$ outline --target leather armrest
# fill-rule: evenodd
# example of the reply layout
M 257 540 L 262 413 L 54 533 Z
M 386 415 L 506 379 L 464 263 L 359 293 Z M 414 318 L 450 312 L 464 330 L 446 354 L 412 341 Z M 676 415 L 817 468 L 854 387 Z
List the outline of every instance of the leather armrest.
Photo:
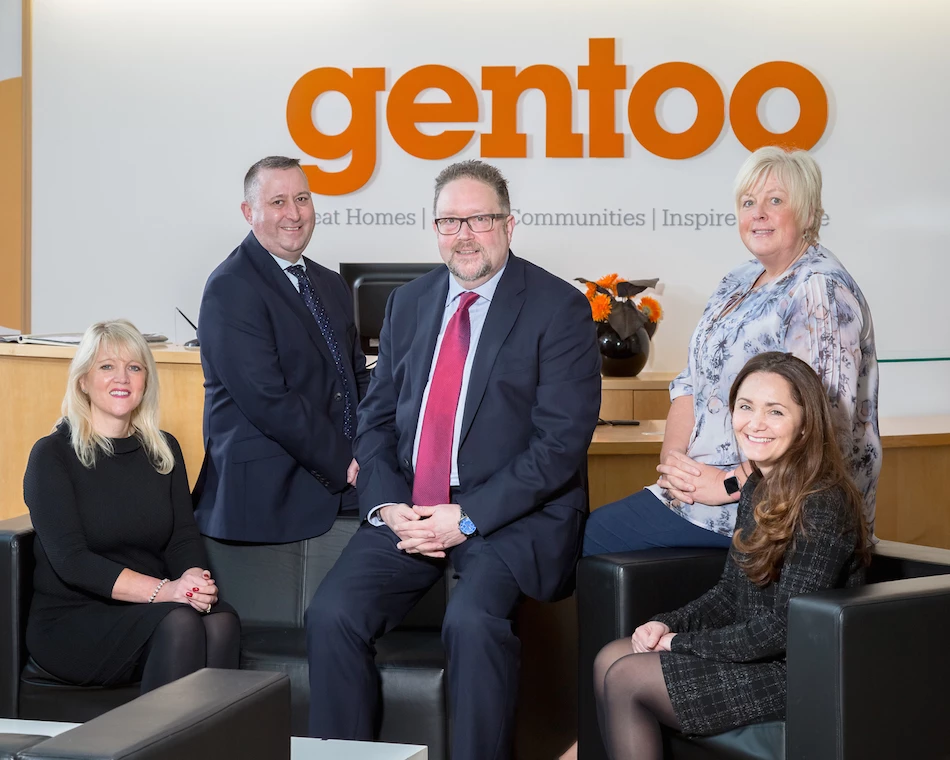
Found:
M 28 515 L 0 521 L 0 717 L 11 718 L 17 717 L 20 673 L 26 659 L 25 634 L 27 618 L 32 594 L 33 572 L 33 529 Z
M 792 599 L 789 607 L 787 760 L 873 760 L 900 757 L 933 757 L 938 748 L 946 747 L 946 723 L 950 708 L 950 659 L 947 655 L 947 633 L 950 628 L 950 575 L 876 583 L 864 587 L 809 594 Z
M 69 731 L 35 745 L 18 756 L 24 760 L 79 758 L 86 760 L 115 760 L 133 757 L 137 760 L 205 760 L 224 757 L 230 760 L 290 760 L 290 681 L 286 675 L 266 672 L 204 669 L 151 692 Z
M 579 664 L 579 712 L 578 729 L 580 757 L 584 760 L 598 760 L 606 757 L 600 738 L 593 692 L 593 665 L 596 655 L 604 645 L 618 638 L 631 635 L 635 628 L 658 613 L 673 610 L 700 596 L 719 581 L 727 552 L 721 549 L 678 549 L 659 549 L 586 557 L 578 564 L 577 585 Z
M 868 571 L 868 583 L 946 574 L 950 573 L 950 550 L 891 541 L 881 540 L 872 549 L 872 563 Z

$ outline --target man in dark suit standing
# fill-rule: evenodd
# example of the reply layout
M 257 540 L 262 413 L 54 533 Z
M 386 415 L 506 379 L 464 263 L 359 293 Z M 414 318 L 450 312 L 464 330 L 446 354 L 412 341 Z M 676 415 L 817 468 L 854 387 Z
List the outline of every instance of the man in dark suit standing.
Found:
M 315 214 L 308 182 L 296 159 L 270 156 L 252 165 L 245 178 L 242 211 L 253 231 L 208 278 L 201 304 L 198 330 L 205 381 L 204 430 L 205 460 L 193 495 L 200 532 L 213 538 L 256 543 L 282 543 L 312 538 L 326 532 L 341 509 L 357 507 L 355 484 L 358 467 L 352 453 L 356 408 L 370 381 L 354 322 L 351 293 L 340 275 L 303 256 L 315 227 Z
M 373 661 L 375 639 L 397 624 L 451 562 L 458 579 L 447 606 L 442 637 L 447 652 L 454 760 L 485 760 L 510 757 L 521 648 L 511 620 L 523 595 L 546 601 L 563 593 L 572 579 L 587 507 L 580 473 L 600 408 L 600 361 L 588 302 L 576 288 L 509 252 L 513 226 L 506 181 L 495 168 L 476 160 L 448 166 L 436 180 L 434 226 L 445 270 L 436 270 L 396 290 L 389 299 L 375 373 L 360 411 L 355 450 L 361 469 L 358 484 L 364 521 L 316 593 L 306 615 L 311 688 L 310 733 L 316 737 L 373 739 L 379 681 Z

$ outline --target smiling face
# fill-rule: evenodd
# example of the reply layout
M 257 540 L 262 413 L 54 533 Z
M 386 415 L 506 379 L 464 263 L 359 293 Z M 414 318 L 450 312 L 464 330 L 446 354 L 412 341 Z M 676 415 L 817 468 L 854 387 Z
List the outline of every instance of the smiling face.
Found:
M 803 236 L 804 230 L 798 219 L 785 186 L 773 172 L 767 172 L 740 198 L 738 211 L 740 236 L 746 247 L 763 265 L 769 273 L 775 275 L 785 270 L 805 248 Z
M 256 180 L 256 192 L 250 203 L 246 201 L 241 204 L 242 211 L 260 244 L 273 255 L 292 263 L 297 262 L 310 241 L 315 225 L 315 213 L 307 180 L 302 170 L 293 167 L 285 169 L 261 169 Z
M 132 414 L 142 401 L 147 381 L 147 372 L 145 364 L 133 358 L 128 351 L 102 343 L 90 370 L 80 379 L 80 389 L 89 396 L 92 425 L 95 431 L 103 436 L 117 438 L 128 434 Z
M 506 219 L 495 219 L 491 231 L 480 233 L 473 233 L 468 225 L 463 222 L 457 234 L 443 235 L 436 230 L 441 257 L 455 278 L 463 288 L 471 290 L 485 283 L 501 269 L 506 260 L 515 222 L 514 217 L 509 215 Z M 495 189 L 482 182 L 466 176 L 445 185 L 440 192 L 436 206 L 436 218 L 452 217 L 463 218 L 477 215 L 503 213 Z
M 783 376 L 769 372 L 754 372 L 744 380 L 738 390 L 732 416 L 733 427 L 740 448 L 748 460 L 755 463 L 763 473 L 767 473 L 802 435 L 803 410 L 795 401 L 790 384 Z

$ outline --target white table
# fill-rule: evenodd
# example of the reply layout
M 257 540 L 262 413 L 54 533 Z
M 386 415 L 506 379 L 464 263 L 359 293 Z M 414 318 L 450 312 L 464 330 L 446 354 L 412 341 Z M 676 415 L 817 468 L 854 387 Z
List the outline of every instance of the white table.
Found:
M 427 748 L 423 746 L 372 742 L 363 742 L 291 737 L 291 760 L 428 760 Z
M 43 735 L 52 737 L 76 727 L 81 724 L 75 723 L 11 719 L 4 719 L 0 718 L 0 733 Z
M 427 748 L 423 746 L 319 739 L 291 737 L 291 760 L 428 760 Z M 15 733 L 54 736 L 80 725 L 76 723 L 6 719 L 0 719 L 0 733 Z

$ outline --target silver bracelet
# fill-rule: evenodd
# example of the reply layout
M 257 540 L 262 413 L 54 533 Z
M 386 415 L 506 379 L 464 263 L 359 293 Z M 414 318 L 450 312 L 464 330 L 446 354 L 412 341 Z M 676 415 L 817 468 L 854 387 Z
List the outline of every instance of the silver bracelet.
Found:
M 148 604 L 153 602 L 164 585 L 169 582 L 169 578 L 165 578 L 160 581 L 151 595 L 148 599 Z

